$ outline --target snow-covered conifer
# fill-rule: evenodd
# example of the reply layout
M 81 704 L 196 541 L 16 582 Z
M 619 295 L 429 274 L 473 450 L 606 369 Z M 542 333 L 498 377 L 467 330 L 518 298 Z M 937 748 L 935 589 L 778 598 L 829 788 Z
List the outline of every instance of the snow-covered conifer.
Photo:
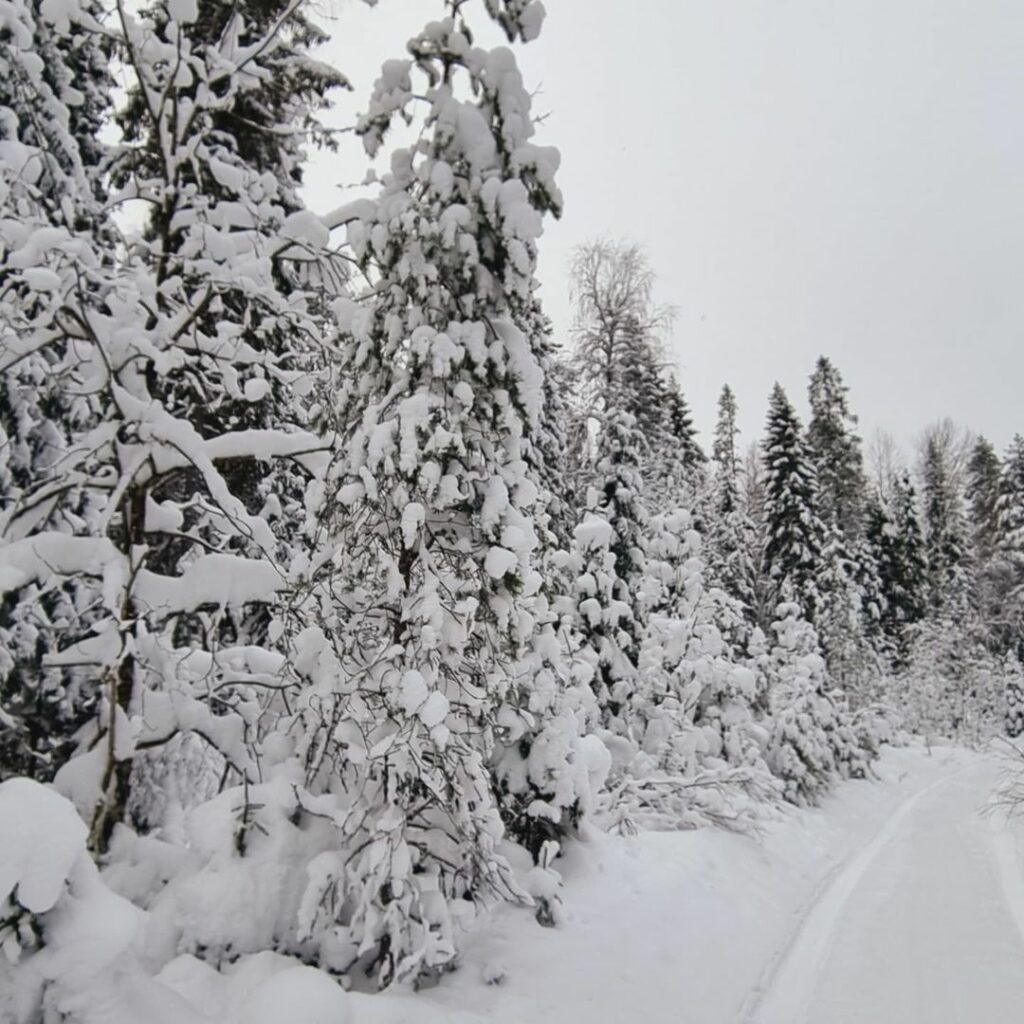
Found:
M 362 298 L 335 303 L 341 338 L 334 411 L 339 439 L 321 514 L 327 548 L 317 577 L 333 603 L 329 619 L 297 648 L 297 667 L 312 672 L 305 699 L 307 788 L 337 794 L 340 853 L 332 884 L 318 893 L 325 928 L 343 924 L 354 953 L 382 986 L 400 977 L 441 970 L 454 959 L 450 914 L 466 900 L 525 899 L 498 847 L 503 829 L 488 767 L 498 739 L 511 745 L 531 730 L 530 678 L 517 674 L 536 623 L 528 601 L 541 585 L 533 509 L 539 495 L 530 453 L 542 412 L 543 370 L 538 355 L 546 340 L 535 333 L 534 262 L 544 213 L 559 211 L 561 200 L 553 180 L 558 154 L 533 143 L 530 101 L 510 50 L 475 48 L 460 5 L 452 3 L 452 16 L 431 24 L 409 44 L 414 60 L 386 62 L 359 128 L 369 152 L 378 152 L 394 116 L 424 110 L 420 140 L 393 153 L 378 196 L 351 208 L 348 239 L 372 286 Z M 539 5 L 505 4 L 499 12 L 511 36 L 532 37 Z M 416 68 L 425 74 L 422 90 L 411 86 Z M 331 907 L 344 908 L 345 921 L 331 921 Z
M 796 803 L 815 803 L 838 777 L 865 774 L 873 755 L 869 737 L 858 734 L 841 693 L 831 692 L 825 661 L 821 654 L 815 629 L 802 617 L 798 604 L 782 603 L 772 627 L 776 637 L 767 664 L 767 687 L 772 730 L 768 748 L 768 765 L 784 783 L 786 798 Z
M 882 602 L 880 624 L 883 632 L 893 646 L 897 657 L 902 657 L 906 648 L 906 628 L 921 620 L 925 611 L 926 561 L 916 505 L 916 495 L 908 473 L 892 480 L 889 508 L 878 495 L 868 503 L 866 517 L 866 539 L 876 567 Z
M 953 453 L 938 431 L 928 431 L 924 441 L 921 464 L 923 516 L 928 579 L 928 602 L 934 613 L 940 613 L 948 606 L 960 607 L 969 600 L 970 593 L 968 537 L 959 480 L 952 464 Z
M 835 527 L 850 545 L 859 539 L 863 530 L 863 506 L 866 495 L 866 487 L 860 441 L 854 430 L 858 418 L 850 412 L 847 399 L 848 390 L 839 372 L 827 357 L 821 356 L 811 377 L 808 390 L 811 415 L 807 430 L 807 447 L 817 475 L 819 515 L 825 523 Z
M 809 620 L 813 622 L 821 601 L 816 580 L 826 538 L 825 528 L 819 516 L 817 481 L 796 414 L 780 385 L 776 384 L 771 395 L 765 436 L 762 445 L 765 469 L 764 526 L 764 564 L 772 592 L 781 600 L 798 601 Z
M 96 249 L 103 148 L 97 134 L 109 100 L 111 82 L 101 58 L 103 44 L 90 4 L 68 11 L 33 3 L 16 4 L 9 10 L 0 47 L 0 244 L 0 278 L 3 282 L 0 341 L 0 545 L 27 541 L 35 532 L 70 535 L 82 529 L 98 507 L 98 494 L 88 486 L 91 458 L 83 438 L 96 423 L 100 403 L 81 384 L 87 375 L 88 349 L 77 346 L 70 316 L 63 311 L 67 297 L 90 287 L 92 271 L 102 258 Z M 15 569 L 0 599 L 0 778 L 16 772 L 49 779 L 73 749 L 75 731 L 90 715 L 97 696 L 91 671 L 53 663 L 60 649 L 89 634 L 97 614 L 97 591 L 84 575 L 56 572 L 20 573 Z

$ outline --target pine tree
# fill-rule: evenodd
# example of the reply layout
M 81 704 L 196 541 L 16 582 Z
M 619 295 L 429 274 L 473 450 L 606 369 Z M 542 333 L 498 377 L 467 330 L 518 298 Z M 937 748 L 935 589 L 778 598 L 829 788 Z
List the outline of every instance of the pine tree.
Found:
M 817 474 L 819 497 L 819 514 L 824 522 L 835 527 L 851 544 L 861 537 L 863 530 L 863 507 L 866 491 L 860 440 L 853 430 L 858 420 L 849 410 L 847 399 L 848 390 L 838 371 L 826 357 L 821 356 L 809 383 L 810 418 L 807 431 L 807 448 Z
M 826 540 L 825 528 L 818 514 L 818 495 L 816 477 L 801 432 L 799 421 L 781 386 L 776 384 L 771 395 L 765 436 L 762 446 L 765 469 L 764 530 L 765 534 L 764 565 L 774 602 L 795 601 L 801 605 L 809 621 L 813 623 L 821 602 L 816 580 Z

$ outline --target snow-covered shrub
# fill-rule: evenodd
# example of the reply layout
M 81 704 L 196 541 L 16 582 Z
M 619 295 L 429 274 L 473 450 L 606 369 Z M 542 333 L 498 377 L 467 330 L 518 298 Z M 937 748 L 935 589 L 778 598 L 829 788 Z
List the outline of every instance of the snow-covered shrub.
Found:
M 1024 734 L 1024 674 L 1019 663 L 1016 658 L 1008 658 L 1004 673 L 1005 727 L 1005 734 L 1012 739 Z
M 1003 701 L 1007 683 L 1012 686 L 1016 671 L 1014 661 L 999 658 L 989 650 L 983 630 L 967 613 L 957 618 L 946 616 L 922 621 L 908 630 L 909 641 L 905 667 L 893 679 L 892 703 L 901 709 L 906 729 L 928 738 L 943 738 L 975 744 L 1004 731 Z
M 635 747 L 632 757 L 623 757 L 611 773 L 607 812 L 617 823 L 662 828 L 692 827 L 709 823 L 735 829 L 751 828 L 765 805 L 774 802 L 779 790 L 762 757 L 763 732 L 752 717 L 755 675 L 738 663 L 722 629 L 730 631 L 740 612 L 724 593 L 704 586 L 699 534 L 692 527 L 692 517 L 684 510 L 653 518 L 647 541 L 647 569 L 640 597 L 646 606 L 637 686 L 628 703 L 628 735 Z
M 279 849 L 257 861 L 221 861 L 222 872 L 211 871 L 210 848 L 231 841 L 232 818 L 221 804 L 204 808 L 192 827 L 195 853 L 133 836 L 121 825 L 112 848 L 115 864 L 101 876 L 86 850 L 87 829 L 71 804 L 51 789 L 22 777 L 0 782 L 0 1019 L 7 1024 L 37 1024 L 56 1020 L 85 1024 L 137 1024 L 141 1020 L 194 1024 L 207 1024 L 212 1018 L 230 1024 L 279 1024 L 289 1018 L 309 1024 L 349 1024 L 349 997 L 327 974 L 266 951 L 248 957 L 241 948 L 230 951 L 224 974 L 178 949 L 203 935 L 217 941 L 219 929 L 238 937 L 248 926 L 251 946 L 266 950 L 276 941 L 265 918 L 274 913 L 277 884 L 300 887 L 304 875 L 288 876 L 297 866 Z M 114 889 L 129 890 L 153 904 L 145 910 Z
M 559 565 L 568 585 L 573 614 L 572 628 L 579 641 L 573 656 L 585 673 L 594 694 L 603 726 L 622 735 L 630 729 L 627 714 L 628 703 L 636 685 L 638 650 L 637 595 L 631 592 L 618 571 L 619 561 L 614 550 L 617 535 L 608 520 L 596 513 L 586 512 L 582 522 L 575 528 L 572 548 Z
M 144 913 L 106 888 L 86 851 L 87 828 L 70 803 L 50 789 L 26 778 L 11 778 L 0 786 L 0 1019 L 22 1024 L 43 1020 L 72 1020 L 86 1024 L 126 1024 L 145 1002 L 134 1003 L 145 994 L 145 974 L 141 965 Z
M 608 772 L 608 754 L 602 742 L 589 733 L 599 719 L 596 699 L 589 684 L 593 668 L 576 657 L 580 639 L 575 632 L 570 599 L 558 598 L 550 606 L 542 589 L 531 603 L 530 611 L 537 623 L 515 675 L 532 679 L 532 686 L 524 692 L 523 713 L 510 721 L 514 727 L 503 730 L 497 740 L 492 769 L 502 815 L 511 838 L 525 846 L 537 861 L 546 842 L 562 842 L 575 833 L 583 817 L 592 812 Z M 561 579 L 553 558 L 548 567 L 549 586 L 557 586 Z
M 778 619 L 773 624 L 776 640 L 767 663 L 767 682 L 771 729 L 767 755 L 771 771 L 784 782 L 786 798 L 795 803 L 815 803 L 839 776 L 863 776 L 868 772 L 875 746 L 871 737 L 858 730 L 841 693 L 830 688 L 826 667 L 813 627 L 802 618 L 799 606 L 794 603 L 784 603 L 778 607 Z
M 339 353 L 330 419 L 338 437 L 325 483 L 310 501 L 318 541 L 307 607 L 295 612 L 304 627 L 290 636 L 290 668 L 303 691 L 295 703 L 304 794 L 337 828 L 337 854 L 321 864 L 309 905 L 315 934 L 341 927 L 352 945 L 348 969 L 365 972 L 379 985 L 447 970 L 454 961 L 454 919 L 491 900 L 528 901 L 502 852 L 504 827 L 491 771 L 500 745 L 535 740 L 532 665 L 544 687 L 554 685 L 530 650 L 536 632 L 553 629 L 532 600 L 541 588 L 534 507 L 541 493 L 531 464 L 543 397 L 541 354 L 548 340 L 537 328 L 534 267 L 544 214 L 561 208 L 553 178 L 558 154 L 534 144 L 530 102 L 510 50 L 476 48 L 461 17 L 432 22 L 409 45 L 415 59 L 385 63 L 359 130 L 370 153 L 377 153 L 395 116 L 414 116 L 424 96 L 422 132 L 409 148 L 395 150 L 376 198 L 356 203 L 346 215 L 350 247 L 369 284 L 364 295 L 334 302 Z M 554 737 L 542 755 L 571 756 L 574 742 Z M 423 89 L 412 87 L 413 73 L 424 73 Z

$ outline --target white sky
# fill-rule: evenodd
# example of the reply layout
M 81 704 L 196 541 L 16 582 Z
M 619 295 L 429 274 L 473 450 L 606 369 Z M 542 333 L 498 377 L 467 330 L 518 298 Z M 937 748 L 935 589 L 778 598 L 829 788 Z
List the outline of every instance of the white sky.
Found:
M 945 414 L 987 435 L 1001 450 L 1024 422 L 1024 4 L 1019 0 L 691 0 L 547 0 L 548 17 L 540 40 L 517 49 L 527 85 L 539 88 L 534 111 L 549 114 L 537 140 L 561 149 L 566 212 L 542 240 L 540 272 L 545 305 L 563 339 L 569 320 L 566 265 L 572 246 L 600 235 L 642 243 L 658 276 L 657 298 L 680 310 L 669 349 L 705 438 L 713 426 L 718 390 L 728 380 L 739 398 L 744 443 L 760 435 L 770 387 L 776 378 L 803 409 L 807 378 L 819 353 L 827 353 L 844 374 L 865 440 L 881 426 L 907 446 L 925 424 Z M 339 0 L 329 54 L 357 88 L 343 112 L 362 109 L 382 59 L 403 56 L 405 40 L 443 9 L 439 0 L 382 0 L 374 10 L 352 0 Z M 364 165 L 354 147 L 340 159 L 320 158 L 309 179 L 311 204 L 324 210 L 340 200 L 335 186 L 360 178 Z

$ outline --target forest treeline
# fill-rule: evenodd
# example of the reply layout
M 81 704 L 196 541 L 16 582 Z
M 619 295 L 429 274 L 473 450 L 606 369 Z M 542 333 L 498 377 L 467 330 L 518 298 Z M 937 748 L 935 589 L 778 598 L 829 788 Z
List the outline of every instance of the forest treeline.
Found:
M 68 934 L 91 935 L 93 900 L 126 901 L 158 930 L 165 956 L 187 952 L 217 967 L 269 949 L 364 985 L 435 978 L 458 963 L 458 930 L 477 909 L 501 900 L 532 906 L 543 925 L 560 919 L 558 854 L 588 828 L 751 827 L 779 801 L 813 802 L 838 778 L 868 775 L 879 744 L 903 730 L 970 738 L 1019 730 L 1024 441 L 1002 460 L 980 439 L 965 453 L 954 430 L 928 430 L 919 466 L 869 482 L 842 378 L 824 357 L 813 372 L 806 430 L 780 387 L 774 389 L 765 434 L 752 456 L 738 449 L 735 400 L 725 388 L 711 452 L 700 450 L 685 397 L 659 351 L 668 314 L 652 302 L 653 276 L 636 246 L 595 242 L 580 248 L 570 274 L 577 316 L 572 338 L 555 338 L 538 299 L 534 269 L 544 218 L 561 213 L 557 152 L 536 142 L 530 102 L 510 47 L 538 34 L 544 8 L 526 0 L 450 1 L 382 72 L 355 130 L 384 172 L 370 194 L 321 216 L 305 208 L 300 184 L 308 147 L 333 143 L 319 117 L 345 76 L 313 55 L 324 36 L 303 3 L 164 0 L 136 9 L 92 0 L 10 0 L 0 35 L 0 753 L 0 833 L 26 844 L 0 882 L 0 989 L 17 992 L 19 1021 L 69 1001 L 77 977 L 45 966 Z M 90 993 L 154 967 L 125 942 L 89 979 Z M 28 887 L 29 870 L 39 849 L 62 850 L 60 885 Z M 511 46 L 476 46 L 472 20 L 498 24 Z M 128 234 L 122 210 L 144 208 L 145 229 Z M 74 804 L 82 827 L 69 828 L 53 793 Z

